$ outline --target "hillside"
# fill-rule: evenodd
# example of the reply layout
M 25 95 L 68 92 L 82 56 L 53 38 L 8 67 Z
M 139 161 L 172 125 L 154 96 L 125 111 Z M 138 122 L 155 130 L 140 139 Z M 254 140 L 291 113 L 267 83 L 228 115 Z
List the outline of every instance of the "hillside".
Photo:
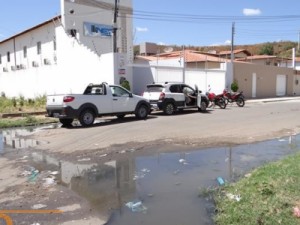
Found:
M 275 55 L 279 57 L 292 58 L 292 49 L 294 48 L 298 49 L 298 44 L 297 42 L 287 41 L 282 41 L 280 42 L 274 42 L 262 43 L 251 45 L 236 45 L 235 44 L 234 49 L 245 49 L 252 53 L 254 55 L 264 55 L 262 54 L 271 55 Z M 231 49 L 231 45 L 224 45 L 220 46 L 185 46 L 185 49 L 192 49 L 194 50 L 203 52 L 216 51 L 217 53 L 221 51 L 226 51 Z M 178 46 L 174 45 L 173 46 L 169 46 L 167 47 L 172 47 L 174 51 L 183 49 L 182 48 L 182 46 Z M 160 52 L 164 52 L 165 47 L 167 46 L 158 46 Z M 135 46 L 135 53 L 139 53 L 139 46 Z M 296 56 L 300 56 L 300 52 L 296 50 Z

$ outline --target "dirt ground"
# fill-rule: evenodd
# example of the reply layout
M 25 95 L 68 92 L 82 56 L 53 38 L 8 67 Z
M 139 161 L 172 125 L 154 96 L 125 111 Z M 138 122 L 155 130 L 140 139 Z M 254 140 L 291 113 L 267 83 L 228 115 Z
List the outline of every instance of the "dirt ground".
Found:
M 121 121 L 114 118 L 99 119 L 92 128 L 83 128 L 75 122 L 73 127 L 66 128 L 60 127 L 54 129 L 49 126 L 25 138 L 32 138 L 44 143 L 36 147 L 22 150 L 17 150 L 4 154 L 0 158 L 0 208 L 8 210 L 19 210 L 19 213 L 7 213 L 15 224 L 27 224 L 31 225 L 54 224 L 70 225 L 103 224 L 109 219 L 109 210 L 100 213 L 92 207 L 87 200 L 71 191 L 68 187 L 55 184 L 45 185 L 45 181 L 53 176 L 50 171 L 40 170 L 36 180 L 28 168 L 29 163 L 27 156 L 32 150 L 43 152 L 61 160 L 76 161 L 89 158 L 91 163 L 111 160 L 126 156 L 126 154 L 134 154 L 138 155 L 151 154 L 155 152 L 182 151 L 207 147 L 248 143 L 274 138 L 298 134 L 300 130 L 300 122 L 299 118 L 300 108 L 300 101 L 289 101 L 285 102 L 261 103 L 246 103 L 244 108 L 230 106 L 225 110 L 215 108 L 204 114 L 194 111 L 190 111 L 172 116 L 165 116 L 158 112 L 151 115 L 148 120 L 138 121 L 130 116 Z M 47 213 L 40 211 L 42 213 L 22 213 L 22 210 L 43 210 L 46 209 L 60 209 L 64 213 Z M 3 218 L 0 224 L 8 224 Z

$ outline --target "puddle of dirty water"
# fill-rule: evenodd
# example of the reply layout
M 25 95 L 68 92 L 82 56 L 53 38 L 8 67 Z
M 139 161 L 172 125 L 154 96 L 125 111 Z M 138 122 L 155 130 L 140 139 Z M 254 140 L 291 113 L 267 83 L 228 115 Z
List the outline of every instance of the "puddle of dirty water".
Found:
M 20 149 L 26 149 L 31 147 L 35 147 L 39 145 L 44 144 L 43 142 L 28 138 L 28 136 L 45 129 L 54 129 L 57 125 L 54 124 L 52 125 L 37 127 L 18 128 L 12 129 L 5 129 L 1 131 L 0 132 L 0 154 L 4 153 L 5 148 Z
M 221 177 L 226 181 L 234 181 L 254 168 L 268 162 L 280 159 L 299 150 L 300 136 L 298 135 L 252 144 L 213 148 L 176 153 L 162 153 L 149 156 L 138 156 L 132 153 L 126 153 L 126 157 L 121 160 L 99 163 L 86 159 L 75 162 L 63 161 L 38 152 L 31 152 L 29 164 L 40 171 L 47 170 L 58 171 L 56 178 L 59 184 L 64 185 L 89 201 L 93 210 L 101 214 L 110 213 L 111 217 L 107 224 L 112 225 L 151 225 L 155 224 L 174 225 L 193 224 L 208 225 L 214 224 L 212 218 L 214 211 L 213 200 L 206 196 L 198 197 L 202 190 L 218 186 L 217 177 Z

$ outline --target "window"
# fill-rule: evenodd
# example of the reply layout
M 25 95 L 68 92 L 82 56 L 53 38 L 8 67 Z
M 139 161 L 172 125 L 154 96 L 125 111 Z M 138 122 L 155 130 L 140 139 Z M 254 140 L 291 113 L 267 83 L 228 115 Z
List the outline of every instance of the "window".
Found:
M 129 91 L 128 93 L 125 89 L 115 86 L 110 86 L 113 96 L 118 97 L 129 97 Z
M 0 64 L 2 64 L 2 55 L 0 53 Z
M 37 54 L 40 55 L 42 51 L 41 46 L 41 42 L 37 42 Z
M 27 46 L 24 46 L 23 49 L 23 57 L 26 58 L 27 58 Z
M 7 62 L 10 62 L 10 52 L 7 52 Z
M 173 93 L 182 93 L 182 90 L 180 85 L 173 85 L 170 87 L 170 91 Z

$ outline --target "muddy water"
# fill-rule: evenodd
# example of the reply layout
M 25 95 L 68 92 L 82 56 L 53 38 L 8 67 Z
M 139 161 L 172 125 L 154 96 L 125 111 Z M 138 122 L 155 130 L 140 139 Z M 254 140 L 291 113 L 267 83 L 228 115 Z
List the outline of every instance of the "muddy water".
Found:
M 226 181 L 233 181 L 241 177 L 252 169 L 267 162 L 278 160 L 289 154 L 298 151 L 300 143 L 300 136 L 291 136 L 253 144 L 212 148 L 196 151 L 191 151 L 176 153 L 162 153 L 149 156 L 140 156 L 129 152 L 125 153 L 126 157 L 119 161 L 108 161 L 100 164 L 96 159 L 80 158 L 76 161 L 63 161 L 36 151 L 30 151 L 30 166 L 43 170 L 55 170 L 60 172 L 57 178 L 59 184 L 64 185 L 89 201 L 93 210 L 102 214 L 108 211 L 111 216 L 108 225 L 136 225 L 140 224 L 147 225 L 162 224 L 166 225 L 201 224 L 213 224 L 212 218 L 214 211 L 212 199 L 198 196 L 207 188 L 218 187 L 217 176 Z M 10 151 L 11 147 L 18 148 L 18 144 L 13 144 L 13 139 L 17 142 L 16 138 L 22 134 L 14 132 L 9 132 L 11 139 L 4 131 L 0 146 L 0 152 Z M 35 129 L 29 132 L 37 132 Z M 26 149 L 29 145 L 24 145 Z

